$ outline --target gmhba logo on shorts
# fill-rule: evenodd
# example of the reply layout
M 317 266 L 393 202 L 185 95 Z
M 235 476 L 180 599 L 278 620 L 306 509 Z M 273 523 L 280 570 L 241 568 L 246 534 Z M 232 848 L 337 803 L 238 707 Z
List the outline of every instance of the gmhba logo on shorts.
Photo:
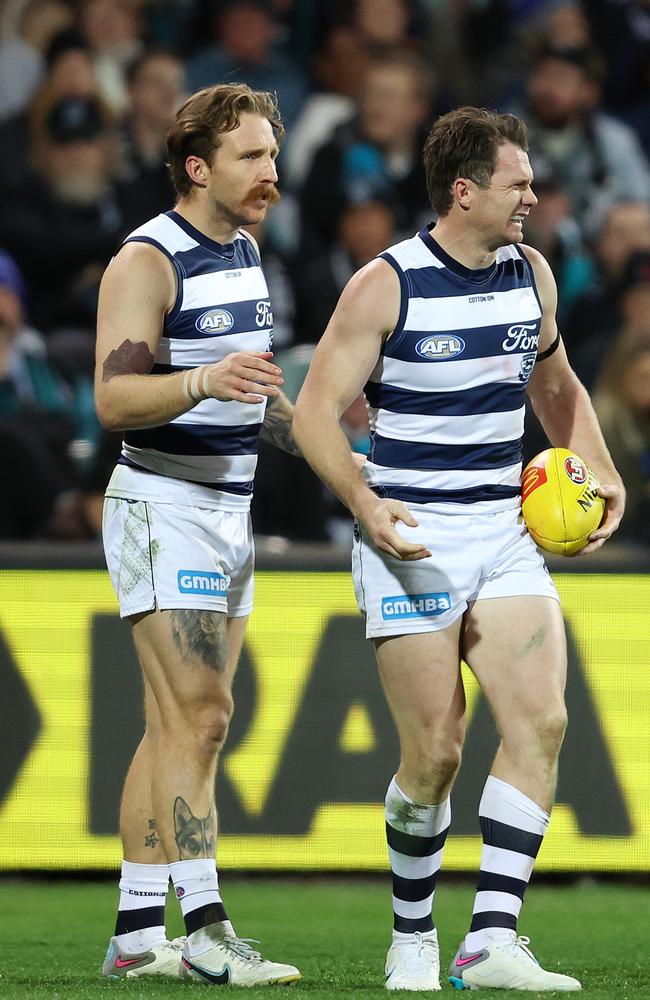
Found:
M 465 341 L 460 337 L 445 335 L 431 335 L 419 341 L 416 346 L 416 351 L 421 357 L 432 360 L 448 360 L 453 358 L 462 353 L 465 348 Z
M 178 570 L 178 588 L 181 593 L 192 594 L 226 593 L 229 585 L 229 578 L 217 572 L 211 571 L 185 570 Z
M 221 308 L 213 308 L 201 314 L 197 319 L 195 323 L 196 329 L 200 332 L 208 334 L 222 334 L 227 332 L 234 326 L 234 317 L 228 310 Z
M 411 595 L 399 595 L 382 598 L 381 608 L 383 620 L 405 619 L 419 617 L 431 617 L 439 615 L 452 608 L 449 592 L 434 592 Z

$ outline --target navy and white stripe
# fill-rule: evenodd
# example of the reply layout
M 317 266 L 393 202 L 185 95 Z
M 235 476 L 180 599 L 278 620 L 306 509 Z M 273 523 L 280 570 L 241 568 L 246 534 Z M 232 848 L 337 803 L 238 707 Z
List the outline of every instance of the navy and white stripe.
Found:
M 522 446 L 526 385 L 534 365 L 540 330 L 541 310 L 530 265 L 515 246 L 501 247 L 491 268 L 468 269 L 447 255 L 426 230 L 381 254 L 397 273 L 401 288 L 400 319 L 365 387 L 370 413 L 372 445 L 365 475 L 377 494 L 416 503 L 435 503 L 452 512 L 470 504 L 489 510 L 510 509 L 519 505 Z
M 393 891 L 392 901 L 394 918 L 394 930 L 402 933 L 427 932 L 434 928 L 432 913 L 437 877 L 441 866 L 443 850 L 451 819 L 451 808 L 448 798 L 442 805 L 416 805 L 404 795 L 393 778 L 387 791 L 385 802 L 386 834 L 392 875 Z
M 266 352 L 272 343 L 272 318 L 268 290 L 256 248 L 248 235 L 239 232 L 233 244 L 218 244 L 194 228 L 179 214 L 172 210 L 153 219 L 130 234 L 125 242 L 149 242 L 168 256 L 177 274 L 177 298 L 165 321 L 152 373 L 165 374 L 219 362 L 235 351 Z M 246 497 L 249 502 L 256 465 L 258 435 L 264 419 L 265 402 L 254 404 L 208 399 L 163 426 L 125 432 L 121 462 L 126 465 Z
M 512 786 L 490 775 L 487 780 L 479 808 L 479 818 L 483 841 L 481 864 L 470 929 L 466 945 L 471 948 L 484 946 L 486 931 L 491 933 L 498 929 L 516 930 L 525 892 L 549 821 L 549 815 L 532 800 Z

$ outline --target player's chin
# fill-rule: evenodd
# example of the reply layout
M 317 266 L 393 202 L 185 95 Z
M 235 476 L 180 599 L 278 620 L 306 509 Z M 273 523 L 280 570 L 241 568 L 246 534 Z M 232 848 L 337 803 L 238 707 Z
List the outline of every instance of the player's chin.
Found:
M 241 214 L 244 219 L 244 225 L 254 225 L 263 222 L 266 217 L 269 205 L 268 202 L 262 204 L 258 202 L 256 203 L 250 203 L 243 206 Z
M 524 237 L 523 228 L 521 224 L 511 221 L 508 226 L 508 230 L 507 230 L 510 242 L 522 242 Z

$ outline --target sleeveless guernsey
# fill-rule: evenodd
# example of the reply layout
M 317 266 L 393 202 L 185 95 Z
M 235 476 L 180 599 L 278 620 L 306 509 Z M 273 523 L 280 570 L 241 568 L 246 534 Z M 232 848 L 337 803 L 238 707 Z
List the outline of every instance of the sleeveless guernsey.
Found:
M 247 234 L 239 232 L 232 244 L 218 244 L 194 228 L 181 215 L 169 210 L 132 232 L 124 242 L 147 242 L 165 253 L 176 271 L 178 291 L 174 306 L 166 317 L 151 374 L 166 374 L 218 362 L 235 351 L 267 352 L 272 344 L 273 321 L 268 290 L 256 248 Z M 199 506 L 244 510 L 250 506 L 257 455 L 257 444 L 266 405 L 208 399 L 166 424 L 157 427 L 125 431 L 120 461 L 108 488 L 108 495 L 173 502 L 190 499 Z
M 426 229 L 380 254 L 398 273 L 401 289 L 401 309 L 397 326 L 387 341 L 365 388 L 370 413 L 371 448 L 365 474 L 371 487 L 382 497 L 397 498 L 410 504 L 426 504 L 443 513 L 497 511 L 520 506 L 520 484 L 526 385 L 534 367 L 540 332 L 541 308 L 529 262 L 514 245 L 499 248 L 494 265 L 484 269 L 469 269 L 450 258 Z

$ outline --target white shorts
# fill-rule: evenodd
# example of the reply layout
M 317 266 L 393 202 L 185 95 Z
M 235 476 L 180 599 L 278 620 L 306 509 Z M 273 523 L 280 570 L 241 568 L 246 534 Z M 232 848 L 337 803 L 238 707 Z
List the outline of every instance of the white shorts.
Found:
M 518 596 L 547 596 L 559 601 L 558 595 L 542 556 L 527 531 L 519 510 L 474 514 L 444 514 L 424 508 L 411 510 L 419 525 L 414 529 L 399 522 L 397 530 L 406 540 L 425 544 L 432 553 L 431 557 L 416 561 L 401 561 L 378 550 L 373 544 L 362 526 L 355 524 L 352 564 L 355 592 L 360 609 L 366 617 L 366 634 L 368 638 L 442 630 L 449 626 L 465 612 L 470 602 L 484 599 Z
M 120 613 L 123 618 L 154 609 L 180 609 L 215 610 L 233 617 L 249 615 L 253 605 L 254 544 L 249 513 L 200 508 L 183 505 L 106 497 L 104 505 L 103 540 L 108 570 L 120 604 Z

